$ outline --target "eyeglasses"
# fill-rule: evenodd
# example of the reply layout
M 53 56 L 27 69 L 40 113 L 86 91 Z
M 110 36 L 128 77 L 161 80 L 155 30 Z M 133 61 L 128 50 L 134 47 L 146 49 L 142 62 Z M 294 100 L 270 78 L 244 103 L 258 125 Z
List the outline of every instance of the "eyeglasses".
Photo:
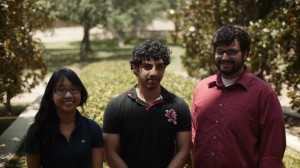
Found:
M 67 93 L 68 92 L 72 94 L 77 94 L 81 92 L 81 89 L 77 88 L 65 89 L 67 88 L 55 88 L 57 89 L 53 89 L 54 93 L 61 95 L 63 95 Z
M 232 57 L 230 56 L 234 56 L 240 51 L 242 50 L 231 49 L 227 49 L 229 50 L 216 50 L 216 53 L 218 57 L 222 57 L 224 54 L 225 52 L 227 56 Z

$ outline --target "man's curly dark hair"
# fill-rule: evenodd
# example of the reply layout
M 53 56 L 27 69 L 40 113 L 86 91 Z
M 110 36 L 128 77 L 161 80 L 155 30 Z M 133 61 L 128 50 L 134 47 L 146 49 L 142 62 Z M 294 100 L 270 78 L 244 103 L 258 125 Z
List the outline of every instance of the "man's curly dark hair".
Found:
M 161 41 L 148 39 L 148 40 L 143 41 L 135 46 L 135 47 L 132 53 L 132 58 L 131 56 L 130 63 L 132 69 L 132 65 L 140 66 L 139 65 L 143 62 L 141 61 L 147 60 L 147 61 L 152 59 L 154 60 L 158 60 L 162 59 L 164 63 L 166 66 L 170 64 L 170 56 L 171 52 L 166 45 L 165 45 L 160 42 Z

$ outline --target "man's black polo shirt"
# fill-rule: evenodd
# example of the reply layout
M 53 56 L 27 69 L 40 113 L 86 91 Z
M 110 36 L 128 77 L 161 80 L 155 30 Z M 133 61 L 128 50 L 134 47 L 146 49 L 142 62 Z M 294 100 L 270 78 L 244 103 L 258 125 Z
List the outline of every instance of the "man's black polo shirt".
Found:
M 107 105 L 104 115 L 103 133 L 120 134 L 120 156 L 130 168 L 165 168 L 169 163 L 175 154 L 175 141 L 177 132 L 184 131 L 191 131 L 191 126 L 190 111 L 188 105 L 184 100 L 169 92 L 162 87 L 161 90 L 161 95 L 163 99 L 155 101 L 150 107 L 148 105 L 137 97 L 135 86 L 132 89 L 113 99 Z

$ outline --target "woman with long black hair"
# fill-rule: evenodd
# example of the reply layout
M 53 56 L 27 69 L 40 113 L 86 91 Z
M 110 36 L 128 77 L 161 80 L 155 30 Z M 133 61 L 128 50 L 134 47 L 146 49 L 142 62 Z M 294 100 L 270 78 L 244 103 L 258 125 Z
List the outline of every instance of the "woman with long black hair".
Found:
M 25 142 L 25 148 L 27 167 L 30 168 L 84 168 L 103 168 L 103 140 L 102 129 L 96 122 L 81 115 L 77 109 L 79 105 L 83 110 L 83 106 L 86 102 L 88 97 L 87 91 L 80 79 L 74 71 L 66 68 L 61 68 L 53 73 L 47 85 L 41 101 L 40 107 L 35 117 L 34 123 L 30 127 L 27 134 Z

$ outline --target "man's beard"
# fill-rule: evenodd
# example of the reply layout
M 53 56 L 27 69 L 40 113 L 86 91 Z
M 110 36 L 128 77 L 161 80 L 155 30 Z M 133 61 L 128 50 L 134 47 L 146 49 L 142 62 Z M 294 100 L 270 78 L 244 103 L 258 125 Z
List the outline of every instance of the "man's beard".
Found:
M 234 74 L 239 71 L 243 66 L 244 68 L 244 64 L 245 60 L 243 58 L 242 60 L 238 62 L 236 61 L 230 61 L 232 60 L 226 61 L 220 61 L 215 63 L 218 69 L 222 74 L 226 75 L 230 75 Z M 232 64 L 232 67 L 229 69 L 221 69 L 221 63 L 224 62 L 228 62 Z

